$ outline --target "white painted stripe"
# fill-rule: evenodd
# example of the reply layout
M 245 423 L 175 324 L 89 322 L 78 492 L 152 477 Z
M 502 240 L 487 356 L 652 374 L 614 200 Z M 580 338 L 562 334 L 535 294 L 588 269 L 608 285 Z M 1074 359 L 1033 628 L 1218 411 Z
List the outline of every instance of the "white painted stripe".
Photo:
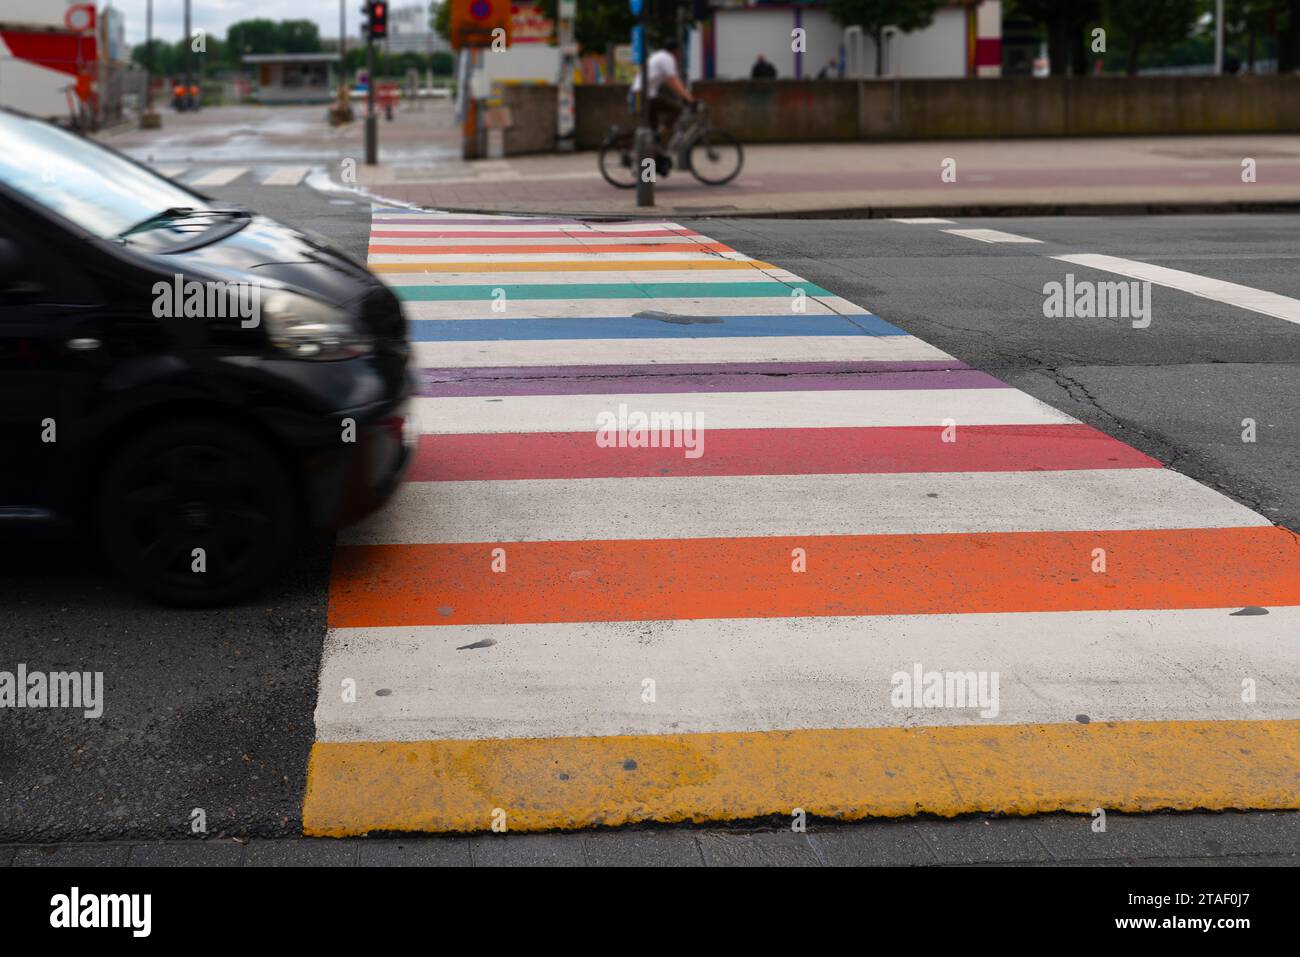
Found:
M 425 433 L 525 432 L 558 431 L 595 432 L 599 415 L 618 410 L 620 402 L 632 410 L 688 411 L 702 416 L 706 429 L 863 427 L 870 426 L 938 426 L 950 419 L 961 425 L 1073 423 L 1074 419 L 1016 389 L 851 390 L 786 392 L 725 392 L 594 395 L 564 395 L 418 398 L 414 406 Z M 533 364 L 550 364 L 535 358 Z
M 279 167 L 261 181 L 261 185 L 297 185 L 310 171 L 310 167 L 304 166 Z
M 1136 280 L 1147 281 L 1188 293 L 1206 299 L 1238 307 L 1295 323 L 1300 323 L 1300 300 L 1238 284 L 1214 279 L 1183 271 L 1113 256 L 1094 254 L 1074 254 L 1051 257 L 1057 260 L 1125 276 Z
M 681 269 L 616 271 L 611 269 L 595 270 L 511 272 L 507 263 L 501 265 L 501 271 L 475 272 L 419 272 L 381 273 L 385 281 L 394 286 L 421 286 L 462 284 L 491 286 L 516 283 L 532 285 L 671 283 L 693 284 L 738 282 L 753 283 L 770 283 L 778 287 L 785 283 L 758 270 L 712 269 L 686 270 Z M 578 298 L 589 314 L 604 315 L 601 304 L 606 300 Z M 793 312 L 792 295 L 781 298 L 787 314 Z M 728 309 L 731 299 L 714 298 L 718 308 Z M 647 297 L 640 300 L 642 308 L 658 308 L 646 304 L 661 301 Z M 521 305 L 532 301 L 520 298 Z
M 912 218 L 895 218 L 890 221 L 897 223 L 913 225 L 922 225 L 953 224 L 953 220 L 931 217 L 914 217 Z
M 166 166 L 155 168 L 155 172 L 162 176 L 170 179 L 174 179 L 178 177 L 186 171 L 187 167 L 183 166 Z
M 992 229 L 949 229 L 941 231 L 943 232 L 988 243 L 1012 243 L 1041 244 L 1042 241 Z
M 407 319 L 536 318 L 577 318 L 589 316 L 632 316 L 649 312 L 688 316 L 756 316 L 793 314 L 791 299 L 786 297 L 746 297 L 742 298 L 648 299 L 552 300 L 503 300 L 504 312 L 493 312 L 491 301 L 408 301 L 401 304 Z M 810 297 L 804 302 L 806 315 L 825 315 L 830 314 L 859 315 L 869 311 L 838 297 Z M 432 284 L 428 282 L 405 282 L 399 274 L 381 276 L 391 286 Z
M 228 184 L 248 171 L 248 167 L 220 167 L 210 171 L 188 183 L 192 186 L 199 187 L 221 186 Z
M 1232 609 L 650 621 L 336 629 L 326 633 L 315 718 L 319 741 L 397 741 L 687 733 L 931 725 L 1068 723 L 1084 713 L 1094 722 L 1297 719 L 1300 704 L 1300 608 L 1273 608 L 1268 616 L 1231 617 Z M 998 715 L 981 718 L 979 709 L 892 707 L 892 677 L 899 671 L 911 676 L 918 662 L 925 671 L 998 673 Z M 1258 698 L 1251 705 L 1241 702 L 1242 676 L 1256 677 Z M 346 678 L 356 681 L 356 702 L 344 703 L 338 690 Z M 655 680 L 655 701 L 642 701 L 643 680 Z M 466 649 L 489 638 L 491 646 Z
M 676 339 L 537 340 L 414 342 L 416 363 L 422 367 L 563 366 L 712 362 L 723 363 L 846 361 L 906 361 L 951 360 L 951 356 L 913 336 L 795 336 Z M 783 393 L 785 405 L 797 403 L 790 393 Z
M 577 236 L 592 235 L 623 231 L 662 232 L 667 236 L 676 234 L 687 228 L 675 223 L 625 223 L 604 225 L 588 224 L 567 224 L 499 222 L 488 220 L 474 220 L 470 217 L 455 216 L 447 217 L 446 225 L 438 221 L 411 223 L 412 216 L 428 220 L 429 214 L 413 210 L 412 215 L 389 218 L 379 215 L 372 216 L 372 229 L 408 231 L 492 232 L 540 231 L 544 232 L 565 231 Z
M 437 543 L 763 537 L 809 535 L 888 535 L 1219 528 L 1269 525 L 1268 519 L 1182 474 L 1166 469 L 1105 469 L 1058 471 L 708 476 L 405 483 L 389 507 L 339 535 L 346 544 Z M 1091 555 L 1084 551 L 1078 565 L 1086 574 Z M 767 427 L 765 419 L 756 417 L 742 427 Z M 598 450 L 592 420 L 592 453 Z M 701 445 L 708 456 L 707 428 Z

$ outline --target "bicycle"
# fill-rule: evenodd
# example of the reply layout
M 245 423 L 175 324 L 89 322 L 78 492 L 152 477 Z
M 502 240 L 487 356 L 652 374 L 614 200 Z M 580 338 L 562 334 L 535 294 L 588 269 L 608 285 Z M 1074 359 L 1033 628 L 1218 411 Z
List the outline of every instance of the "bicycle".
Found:
M 662 145 L 657 131 L 653 132 L 653 148 L 656 178 L 667 176 L 671 170 L 675 154 L 679 166 L 688 170 L 702 183 L 713 187 L 728 184 L 740 173 L 744 158 L 742 146 L 735 137 L 723 130 L 708 126 L 708 105 L 696 100 L 695 109 L 685 109 L 678 118 L 667 146 Z M 634 130 L 626 130 L 613 125 L 600 149 L 598 164 L 603 178 L 616 188 L 635 188 L 639 179 Z

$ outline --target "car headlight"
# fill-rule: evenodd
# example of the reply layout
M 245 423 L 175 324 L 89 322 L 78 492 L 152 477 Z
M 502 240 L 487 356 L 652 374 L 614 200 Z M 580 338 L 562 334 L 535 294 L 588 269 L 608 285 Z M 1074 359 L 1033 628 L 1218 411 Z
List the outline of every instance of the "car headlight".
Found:
M 261 319 L 272 344 L 296 358 L 321 361 L 345 359 L 367 354 L 372 351 L 372 340 L 361 331 L 346 313 L 311 298 L 282 290 L 265 291 L 261 305 Z

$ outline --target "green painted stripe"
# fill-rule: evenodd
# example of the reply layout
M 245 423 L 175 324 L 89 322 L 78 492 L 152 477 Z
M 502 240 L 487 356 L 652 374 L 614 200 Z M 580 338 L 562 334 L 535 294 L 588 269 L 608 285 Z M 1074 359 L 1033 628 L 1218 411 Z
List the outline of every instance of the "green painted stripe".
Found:
M 683 282 L 667 283 L 504 284 L 426 285 L 392 287 L 399 299 L 406 301 L 491 301 L 495 289 L 504 290 L 507 300 L 614 299 L 635 298 L 656 299 L 765 297 L 789 297 L 793 289 L 802 289 L 810 296 L 827 296 L 833 293 L 811 282 L 772 282 L 700 283 Z

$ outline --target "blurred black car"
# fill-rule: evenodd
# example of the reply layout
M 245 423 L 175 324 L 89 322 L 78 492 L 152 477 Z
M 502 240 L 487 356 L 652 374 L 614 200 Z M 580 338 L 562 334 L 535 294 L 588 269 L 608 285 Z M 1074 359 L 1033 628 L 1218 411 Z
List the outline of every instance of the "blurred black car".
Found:
M 196 605 L 230 602 L 254 590 L 284 565 L 305 533 L 352 522 L 383 503 L 400 479 L 415 439 L 408 406 L 413 386 L 404 323 L 396 296 L 362 265 L 313 235 L 195 193 L 92 141 L 20 113 L 0 112 L 0 523 L 81 523 L 95 530 L 113 564 L 140 590 L 169 603 Z

